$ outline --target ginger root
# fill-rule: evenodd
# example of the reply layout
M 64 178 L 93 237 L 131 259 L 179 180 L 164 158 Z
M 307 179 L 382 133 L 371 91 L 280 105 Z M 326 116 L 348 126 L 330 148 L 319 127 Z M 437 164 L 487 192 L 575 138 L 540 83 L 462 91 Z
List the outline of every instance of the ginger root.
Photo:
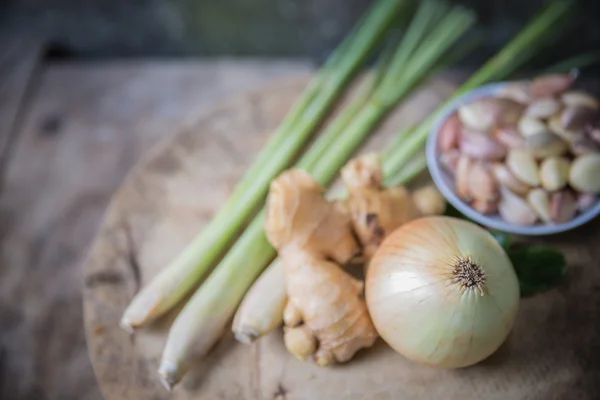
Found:
M 367 311 L 363 295 L 363 283 L 346 273 L 341 267 L 361 251 L 367 264 L 385 237 L 402 224 L 424 215 L 443 212 L 445 201 L 435 187 L 426 187 L 411 193 L 402 186 L 383 188 L 383 172 L 378 156 L 366 155 L 351 160 L 342 171 L 342 178 L 349 191 L 348 200 L 328 201 L 323 197 L 323 188 L 305 171 L 294 169 L 285 172 L 272 183 L 267 204 L 267 219 L 265 228 L 268 239 L 278 251 L 283 264 L 287 302 L 283 312 L 284 340 L 287 350 L 302 361 L 313 355 L 317 364 L 324 366 L 349 360 L 359 349 L 372 346 L 377 336 Z
M 412 195 L 413 200 L 418 210 L 424 215 L 443 215 L 446 209 L 446 202 L 445 200 L 435 185 L 428 185 L 414 191 Z
M 366 265 L 368 263 L 385 237 L 401 225 L 422 215 L 408 190 L 402 186 L 396 186 L 388 188 L 383 188 L 383 170 L 378 156 L 374 154 L 366 154 L 350 161 L 341 171 L 342 178 L 349 192 L 349 196 L 345 203 L 350 211 L 354 230 L 363 248 L 363 255 Z
M 302 361 L 312 355 L 318 365 L 324 366 L 349 360 L 359 349 L 372 346 L 377 337 L 362 296 L 363 284 L 342 270 L 341 266 L 360 250 L 352 232 L 352 222 L 345 202 L 329 202 L 323 198 L 323 188 L 304 171 L 293 169 L 284 173 L 272 183 L 267 204 L 266 234 L 269 240 L 278 251 L 284 265 L 286 290 L 288 294 L 288 302 L 284 311 L 284 341 L 288 350 Z

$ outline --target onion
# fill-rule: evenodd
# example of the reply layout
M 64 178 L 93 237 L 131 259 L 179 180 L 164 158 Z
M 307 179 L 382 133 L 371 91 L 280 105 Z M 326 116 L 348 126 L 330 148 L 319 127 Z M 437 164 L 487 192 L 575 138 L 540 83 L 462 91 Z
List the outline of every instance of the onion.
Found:
M 392 348 L 409 359 L 423 364 L 446 368 L 456 368 L 472 365 L 486 358 L 498 349 L 505 340 L 513 326 L 518 308 L 520 295 L 517 277 L 508 256 L 492 236 L 485 230 L 472 223 L 448 217 L 427 217 L 412 221 L 400 227 L 385 240 L 376 253 L 369 267 L 366 282 L 366 298 L 369 311 L 378 333 Z

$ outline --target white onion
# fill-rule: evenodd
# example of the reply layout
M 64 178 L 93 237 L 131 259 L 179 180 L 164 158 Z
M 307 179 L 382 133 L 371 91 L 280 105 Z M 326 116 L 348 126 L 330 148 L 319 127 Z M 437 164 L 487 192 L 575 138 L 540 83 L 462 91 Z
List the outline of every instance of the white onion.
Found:
M 379 248 L 369 266 L 366 282 L 366 298 L 369 311 L 378 333 L 392 348 L 409 359 L 424 364 L 446 368 L 457 368 L 474 364 L 486 358 L 498 349 L 511 331 L 517 313 L 520 293 L 517 278 L 509 258 L 501 247 L 488 232 L 472 223 L 448 217 L 428 217 L 412 221 L 402 226 L 390 235 Z

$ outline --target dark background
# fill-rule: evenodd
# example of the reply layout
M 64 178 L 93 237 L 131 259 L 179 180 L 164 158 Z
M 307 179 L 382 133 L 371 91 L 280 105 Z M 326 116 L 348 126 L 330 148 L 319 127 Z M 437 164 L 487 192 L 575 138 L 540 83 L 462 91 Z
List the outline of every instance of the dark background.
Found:
M 308 57 L 318 62 L 336 45 L 372 0 L 0 0 L 0 30 L 42 37 L 52 42 L 52 55 L 85 58 L 156 56 L 253 56 Z M 463 65 L 474 65 L 499 48 L 530 18 L 549 0 L 464 0 L 460 2 L 476 10 L 479 17 L 480 27 L 477 34 L 486 34 L 486 39 L 479 52 L 463 61 Z M 543 53 L 550 62 L 591 49 L 600 49 L 600 0 L 581 0 L 579 13 L 572 34 Z M 537 58 L 543 64 L 548 60 Z

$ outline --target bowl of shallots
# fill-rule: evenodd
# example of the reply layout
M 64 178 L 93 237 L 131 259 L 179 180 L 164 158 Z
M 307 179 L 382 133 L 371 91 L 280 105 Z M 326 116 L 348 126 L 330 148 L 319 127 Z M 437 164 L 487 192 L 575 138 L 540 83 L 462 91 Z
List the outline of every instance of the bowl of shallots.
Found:
M 531 81 L 501 82 L 480 87 L 452 100 L 440 115 L 429 137 L 427 145 L 427 161 L 432 178 L 446 199 L 458 210 L 469 218 L 489 228 L 522 235 L 545 235 L 567 231 L 590 221 L 600 213 L 600 100 L 585 91 L 573 88 L 575 74 L 541 76 Z

